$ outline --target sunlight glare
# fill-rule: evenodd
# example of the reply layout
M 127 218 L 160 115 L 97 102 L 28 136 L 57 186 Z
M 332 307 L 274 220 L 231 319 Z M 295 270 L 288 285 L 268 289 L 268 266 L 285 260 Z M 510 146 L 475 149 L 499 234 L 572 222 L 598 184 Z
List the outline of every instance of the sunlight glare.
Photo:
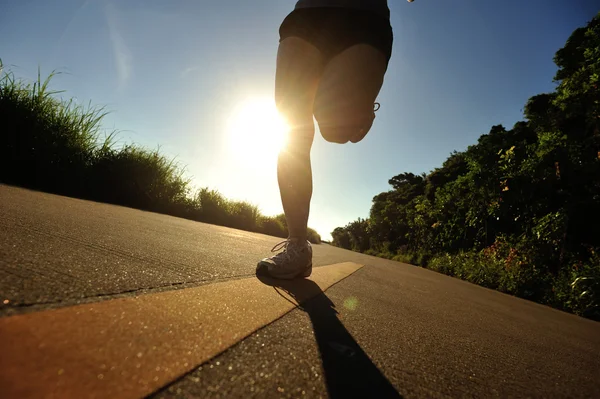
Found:
M 254 98 L 244 102 L 233 112 L 228 122 L 228 146 L 234 156 L 242 161 L 259 160 L 262 156 L 274 160 L 285 144 L 289 128 L 284 119 L 277 110 L 273 100 L 266 98 Z

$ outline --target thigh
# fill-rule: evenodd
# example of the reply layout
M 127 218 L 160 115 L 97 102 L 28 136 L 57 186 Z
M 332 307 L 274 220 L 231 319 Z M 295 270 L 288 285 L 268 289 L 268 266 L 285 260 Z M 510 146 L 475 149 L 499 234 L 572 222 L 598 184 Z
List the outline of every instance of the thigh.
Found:
M 364 137 L 372 125 L 374 117 L 374 104 L 383 83 L 385 73 L 387 69 L 387 56 L 380 50 L 370 44 L 356 44 L 346 49 L 331 59 L 327 64 L 320 79 L 314 101 L 313 111 L 323 137 L 330 142 L 344 143 L 350 141 L 356 142 Z
M 285 117 L 291 128 L 291 139 L 298 135 L 309 135 L 311 141 L 314 134 L 314 128 L 312 110 L 319 79 L 323 70 L 323 59 L 320 51 L 308 41 L 298 37 L 292 36 L 280 40 L 277 58 L 275 89 L 275 99 L 278 110 Z

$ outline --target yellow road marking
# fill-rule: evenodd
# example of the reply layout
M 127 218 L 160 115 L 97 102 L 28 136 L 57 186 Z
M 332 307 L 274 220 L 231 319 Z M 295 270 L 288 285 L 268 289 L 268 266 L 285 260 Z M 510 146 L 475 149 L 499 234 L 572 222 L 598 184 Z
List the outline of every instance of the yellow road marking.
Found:
M 281 296 L 276 290 L 254 278 L 222 282 L 192 288 L 111 300 L 9 317 L 0 318 L 0 390 L 2 398 L 141 398 L 151 393 L 220 353 L 249 335 L 293 309 L 295 305 Z M 311 278 L 323 291 L 363 266 L 352 263 L 341 263 L 314 269 Z M 316 295 L 319 291 L 314 289 L 296 297 L 301 301 Z

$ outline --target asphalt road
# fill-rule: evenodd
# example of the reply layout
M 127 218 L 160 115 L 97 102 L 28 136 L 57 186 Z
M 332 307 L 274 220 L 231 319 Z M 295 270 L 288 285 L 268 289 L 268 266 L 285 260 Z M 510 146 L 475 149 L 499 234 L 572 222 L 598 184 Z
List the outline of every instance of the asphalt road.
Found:
M 195 369 L 153 395 L 157 397 L 404 397 L 408 398 L 453 397 L 600 397 L 600 324 L 416 267 L 363 255 L 325 245 L 315 245 L 314 264 L 320 266 L 349 261 L 366 265 L 354 274 Z M 130 209 L 29 191 L 0 185 L 0 317 L 153 292 L 178 289 L 253 276 L 256 261 L 267 255 L 277 238 Z

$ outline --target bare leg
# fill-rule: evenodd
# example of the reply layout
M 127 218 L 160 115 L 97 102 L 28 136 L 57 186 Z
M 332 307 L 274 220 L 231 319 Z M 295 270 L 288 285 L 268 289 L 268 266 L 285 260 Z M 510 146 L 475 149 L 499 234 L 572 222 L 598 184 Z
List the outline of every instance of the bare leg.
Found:
M 295 37 L 289 37 L 281 41 L 278 52 L 275 91 L 275 98 L 278 108 L 289 124 L 291 129 L 287 145 L 280 153 L 278 159 L 278 181 L 282 203 L 286 217 L 289 233 L 289 238 L 301 240 L 305 240 L 307 235 L 307 224 L 312 193 L 312 176 L 310 156 L 310 152 L 314 136 L 313 105 L 319 79 L 323 69 L 323 63 L 321 54 L 318 49 L 305 40 Z
M 370 128 L 374 117 L 373 108 L 376 99 L 382 86 L 387 66 L 386 56 L 376 48 L 367 44 L 357 44 L 345 50 L 329 61 L 322 74 L 314 102 L 314 114 L 319 124 L 321 133 L 326 140 L 334 143 L 358 142 L 364 137 Z

